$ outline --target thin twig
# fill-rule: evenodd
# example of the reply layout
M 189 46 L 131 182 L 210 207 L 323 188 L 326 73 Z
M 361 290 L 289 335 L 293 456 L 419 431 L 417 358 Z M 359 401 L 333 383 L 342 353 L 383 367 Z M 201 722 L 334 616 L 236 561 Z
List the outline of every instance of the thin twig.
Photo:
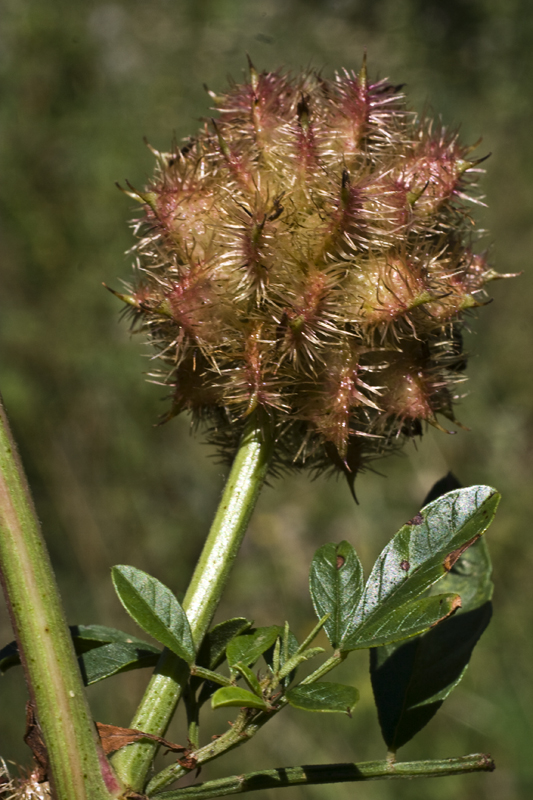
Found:
M 474 772 L 489 772 L 494 770 L 495 766 L 491 757 L 486 754 L 470 754 L 462 757 L 431 761 L 393 762 L 389 760 L 355 763 L 311 765 L 258 771 L 211 781 L 196 785 L 152 795 L 153 800 L 201 800 L 260 790 L 296 786 L 379 780 L 425 778 L 449 776 Z

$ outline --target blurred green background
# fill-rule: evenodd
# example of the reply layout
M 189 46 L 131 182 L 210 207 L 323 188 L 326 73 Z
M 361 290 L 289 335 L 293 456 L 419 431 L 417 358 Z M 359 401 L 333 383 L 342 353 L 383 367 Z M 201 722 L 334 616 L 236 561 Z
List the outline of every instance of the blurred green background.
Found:
M 495 302 L 469 321 L 469 392 L 458 408 L 459 417 L 471 430 L 452 437 L 430 431 L 420 444 L 378 465 L 386 478 L 369 473 L 356 482 L 360 506 L 355 506 L 343 481 L 310 481 L 304 476 L 276 481 L 265 489 L 223 603 L 222 615 L 245 614 L 261 625 L 289 621 L 299 635 L 315 622 L 306 586 L 311 555 L 321 543 L 347 538 L 357 547 L 367 570 L 387 540 L 417 510 L 431 484 L 451 469 L 464 484 L 487 482 L 505 495 L 490 536 L 496 588 L 494 620 L 477 649 L 466 678 L 423 733 L 399 753 L 401 758 L 443 757 L 478 751 L 491 751 L 499 767 L 494 774 L 428 781 L 291 789 L 290 798 L 410 798 L 514 800 L 531 797 L 533 789 L 533 559 L 531 469 L 533 442 L 533 273 L 531 269 L 533 202 L 533 5 L 526 0 L 119 0 L 115 1 L 3 0 L 0 9 L 0 227 L 0 385 L 31 483 L 71 623 L 97 622 L 134 630 L 112 592 L 108 569 L 116 562 L 147 569 L 179 593 L 184 591 L 225 478 L 208 448 L 190 437 L 186 418 L 156 428 L 163 391 L 144 382 L 148 352 L 118 319 L 119 303 L 100 286 L 103 280 L 118 288 L 130 271 L 130 201 L 115 189 L 115 180 L 144 185 L 154 163 L 141 138 L 161 149 L 195 131 L 210 105 L 201 83 L 224 90 L 228 73 L 241 80 L 247 51 L 259 69 L 315 67 L 329 76 L 338 68 L 358 69 L 366 48 L 371 76 L 406 83 L 411 105 L 422 111 L 428 103 L 448 126 L 459 125 L 466 143 L 484 136 L 479 155 L 492 151 L 484 183 L 489 208 L 478 213 L 495 268 L 524 275 L 492 286 Z M 367 654 L 351 657 L 337 678 L 359 686 L 362 700 L 352 719 L 286 710 L 248 746 L 204 770 L 203 777 L 291 764 L 382 758 L 384 754 L 367 676 Z M 21 670 L 11 670 L 0 681 L 0 755 L 27 764 L 29 752 L 23 743 L 25 689 Z M 149 673 L 141 672 L 113 678 L 88 690 L 96 720 L 127 726 Z M 208 712 L 204 737 L 223 730 L 229 714 Z M 13 638 L 3 605 L 0 611 L 0 642 Z M 179 721 L 169 733 L 177 742 L 186 738 Z M 282 799 L 288 790 L 262 794 Z

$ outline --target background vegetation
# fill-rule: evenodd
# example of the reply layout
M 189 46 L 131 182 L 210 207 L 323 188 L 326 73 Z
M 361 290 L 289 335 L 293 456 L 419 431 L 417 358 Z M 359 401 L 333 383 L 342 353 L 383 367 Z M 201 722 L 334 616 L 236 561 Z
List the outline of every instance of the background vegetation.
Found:
M 292 626 L 304 634 L 315 620 L 307 593 L 307 572 L 314 548 L 345 537 L 356 546 L 368 568 L 385 542 L 418 508 L 428 488 L 450 468 L 464 484 L 487 482 L 505 495 L 497 520 L 489 534 L 495 570 L 495 617 L 474 656 L 467 678 L 423 733 L 399 753 L 402 758 L 441 757 L 486 749 L 496 757 L 497 773 L 439 781 L 291 789 L 291 797 L 384 799 L 409 798 L 514 800 L 530 797 L 533 786 L 533 579 L 531 456 L 533 445 L 533 273 L 531 269 L 533 202 L 533 102 L 533 8 L 527 0 L 428 0 L 102 0 L 3 0 L 0 10 L 0 113 L 1 207 L 0 384 L 35 495 L 71 623 L 130 625 L 112 591 L 108 568 L 126 562 L 151 572 L 179 592 L 184 590 L 219 496 L 224 474 L 205 446 L 190 437 L 186 418 L 155 429 L 163 391 L 144 382 L 140 344 L 118 320 L 118 302 L 99 286 L 103 280 L 119 288 L 130 272 L 129 201 L 117 192 L 113 181 L 127 178 L 140 188 L 151 174 L 153 161 L 141 138 L 162 149 L 197 129 L 198 118 L 211 112 L 201 83 L 223 90 L 228 73 L 240 81 L 248 51 L 258 68 L 358 69 L 366 47 L 371 75 L 406 83 L 412 105 L 422 111 L 428 101 L 450 127 L 460 123 L 464 142 L 483 136 L 480 155 L 492 151 L 484 183 L 489 207 L 477 215 L 487 230 L 492 263 L 502 272 L 524 271 L 522 278 L 492 286 L 495 303 L 471 320 L 469 392 L 458 409 L 461 421 L 473 430 L 452 437 L 430 431 L 419 446 L 378 466 L 386 478 L 369 473 L 357 481 L 357 508 L 343 482 L 310 482 L 303 476 L 275 482 L 264 492 L 223 605 L 223 616 L 245 613 L 260 625 L 284 621 L 287 608 Z M 351 721 L 285 712 L 251 744 L 205 772 L 205 776 L 290 764 L 384 757 L 370 690 L 365 653 L 349 661 L 338 679 L 352 682 L 361 689 L 361 702 Z M 29 755 L 23 741 L 25 691 L 21 671 L 11 670 L 0 681 L 0 754 L 25 764 Z M 148 675 L 141 672 L 114 678 L 89 690 L 96 720 L 127 726 Z M 203 735 L 222 731 L 229 715 L 217 711 Z M 0 610 L 0 642 L 12 639 L 4 608 Z M 170 736 L 183 742 L 184 732 L 177 724 Z

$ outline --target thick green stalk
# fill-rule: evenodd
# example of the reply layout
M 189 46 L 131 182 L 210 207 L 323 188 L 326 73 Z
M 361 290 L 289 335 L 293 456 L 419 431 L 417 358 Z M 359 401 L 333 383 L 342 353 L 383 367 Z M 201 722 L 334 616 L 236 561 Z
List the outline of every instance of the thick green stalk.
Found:
M 103 753 L 94 727 L 52 569 L 15 444 L 11 435 L 3 407 L 0 401 L 0 576 L 16 637 L 30 695 L 47 749 L 51 779 L 56 800 L 108 800 L 119 795 L 121 790 Z
M 245 430 L 215 517 L 183 602 L 190 625 L 195 646 L 199 646 L 210 624 L 246 531 L 249 520 L 265 478 L 271 454 L 272 441 L 254 413 Z M 174 654 L 165 650 L 130 727 L 155 735 L 163 736 L 182 693 L 188 674 L 183 662 Z M 158 744 L 144 741 L 130 745 L 114 755 L 113 764 L 120 778 L 134 790 L 141 791 Z
M 399 762 L 383 761 L 337 764 L 314 765 L 263 770 L 211 781 L 154 795 L 154 800 L 205 800 L 253 791 L 294 786 L 366 781 L 384 779 L 402 779 L 441 777 L 481 771 L 491 771 L 495 768 L 492 759 L 487 754 L 475 754 L 456 758 L 431 761 Z

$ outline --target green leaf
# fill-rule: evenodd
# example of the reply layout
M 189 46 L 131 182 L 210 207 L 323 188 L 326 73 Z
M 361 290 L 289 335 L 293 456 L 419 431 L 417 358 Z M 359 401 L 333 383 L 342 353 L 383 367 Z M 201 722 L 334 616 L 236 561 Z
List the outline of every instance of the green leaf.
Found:
M 75 625 L 69 627 L 75 651 L 78 656 L 89 651 L 114 642 L 120 642 L 125 643 L 144 651 L 150 651 L 158 655 L 161 651 L 157 647 L 137 637 L 117 629 L 99 625 Z M 4 672 L 11 667 L 21 665 L 16 642 L 13 641 L 0 650 L 0 674 Z
M 486 541 L 482 538 L 466 551 L 447 574 L 432 591 L 436 589 L 455 592 L 461 596 L 462 604 L 461 613 L 473 610 L 489 602 L 492 598 L 494 586 L 491 579 L 492 567 L 489 551 Z
M 234 669 L 240 673 L 245 680 L 249 687 L 251 691 L 258 696 L 262 698 L 262 690 L 259 681 L 257 677 L 252 670 L 242 663 L 239 662 L 234 665 Z
M 211 699 L 212 709 L 224 707 L 242 707 L 260 709 L 266 711 L 269 707 L 266 702 L 255 694 L 247 690 L 237 687 L 223 687 L 215 692 Z
M 371 649 L 371 679 L 383 737 L 389 749 L 394 751 L 406 743 L 428 723 L 463 676 L 476 643 L 490 621 L 492 588 L 490 558 L 485 540 L 481 539 L 468 549 L 437 586 L 460 592 L 463 604 L 459 612 L 426 633 L 400 645 Z
M 117 629 L 99 625 L 78 625 L 74 626 L 69 626 L 77 655 L 105 644 L 116 643 L 124 643 L 133 645 L 146 650 L 151 650 L 155 653 L 159 653 L 160 649 L 152 644 L 145 641 L 133 635 Z
M 407 628 L 403 629 L 402 616 L 396 617 L 396 627 L 389 625 L 388 619 L 401 608 L 408 609 L 407 604 L 420 596 L 438 580 L 447 574 L 465 550 L 483 534 L 493 519 L 501 496 L 493 489 L 486 486 L 476 486 L 450 492 L 427 506 L 412 520 L 402 527 L 379 557 L 368 580 L 362 597 L 341 645 L 344 651 L 371 646 L 372 634 L 387 626 L 391 633 L 390 642 L 420 633 L 428 627 L 422 614 L 420 630 L 413 629 L 410 613 L 405 618 Z M 386 640 L 381 635 L 376 643 L 385 644 Z
M 244 618 L 232 618 L 213 627 L 204 638 L 195 663 L 214 671 L 226 658 L 226 648 L 230 641 L 251 627 L 252 623 Z M 197 703 L 200 708 L 207 701 L 218 688 L 218 684 L 212 681 L 205 680 L 198 695 Z M 196 692 L 202 680 L 194 676 L 191 680 L 191 691 Z
M 0 674 L 2 674 L 11 667 L 20 665 L 20 658 L 18 653 L 18 649 L 16 641 L 12 641 L 0 650 Z
M 278 626 L 270 626 L 258 628 L 246 634 L 234 638 L 228 645 L 226 649 L 226 653 L 229 665 L 232 670 L 237 662 L 241 662 L 247 666 L 252 666 L 258 660 L 261 655 L 273 645 L 278 636 L 282 634 L 282 629 Z
M 113 642 L 90 650 L 81 655 L 78 660 L 85 685 L 90 685 L 119 673 L 132 670 L 156 665 L 160 655 L 160 651 L 141 649 L 135 645 L 119 642 Z
M 324 628 L 333 647 L 340 647 L 351 628 L 352 622 L 363 591 L 363 575 L 361 563 L 352 545 L 345 541 L 338 544 L 327 544 L 318 549 L 312 561 L 310 573 L 310 592 L 316 613 L 319 618 L 329 614 L 329 618 L 324 622 Z
M 350 714 L 359 699 L 359 691 L 353 687 L 340 684 L 325 682 L 318 682 L 308 685 L 301 685 L 287 691 L 285 695 L 290 705 L 301 710 L 316 712 L 338 712 Z
M 155 578 L 140 570 L 130 566 L 121 565 L 113 567 L 112 576 L 115 589 L 124 607 L 142 629 L 190 664 L 194 663 L 195 653 L 189 624 L 184 611 L 173 593 L 163 584 Z
M 216 669 L 226 658 L 226 650 L 227 646 L 231 640 L 251 627 L 252 622 L 242 617 L 237 617 L 225 621 L 213 627 L 206 635 L 199 650 L 196 662 L 197 666 L 202 666 L 212 670 Z
M 431 597 L 417 598 L 389 611 L 386 615 L 380 616 L 376 615 L 369 623 L 361 627 L 350 640 L 350 644 L 346 649 L 359 649 L 376 647 L 407 639 L 429 629 L 455 612 L 460 606 L 461 601 L 458 594 L 440 594 Z

